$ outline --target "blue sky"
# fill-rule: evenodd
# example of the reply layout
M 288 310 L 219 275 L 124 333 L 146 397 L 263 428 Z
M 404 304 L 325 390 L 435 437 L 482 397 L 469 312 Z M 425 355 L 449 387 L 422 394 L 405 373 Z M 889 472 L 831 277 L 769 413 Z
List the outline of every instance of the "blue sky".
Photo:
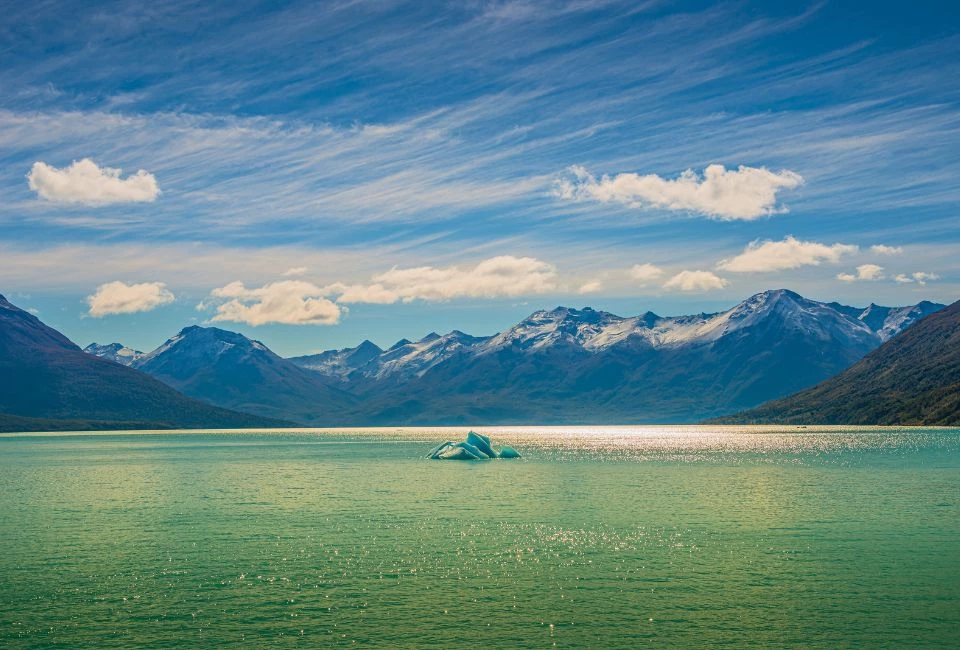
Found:
M 357 2 L 204 2 L 5 3 L 0 12 L 0 189 L 0 291 L 80 343 L 116 341 L 149 350 L 187 324 L 208 323 L 247 333 L 287 356 L 371 340 L 381 344 L 455 328 L 478 334 L 493 333 L 541 307 L 590 305 L 620 313 L 686 313 L 722 309 L 763 288 L 789 287 L 813 298 L 857 304 L 956 300 L 960 291 L 960 16 L 953 2 L 619 2 L 615 1 Z

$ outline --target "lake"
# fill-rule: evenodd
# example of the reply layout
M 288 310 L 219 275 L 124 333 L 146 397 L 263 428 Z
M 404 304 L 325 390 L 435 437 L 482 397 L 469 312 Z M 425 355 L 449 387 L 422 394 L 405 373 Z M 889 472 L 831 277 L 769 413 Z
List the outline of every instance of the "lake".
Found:
M 4 648 L 291 644 L 305 647 L 361 644 L 369 646 L 602 647 L 662 646 L 957 647 L 960 643 L 960 429 L 715 427 L 476 428 L 523 453 L 523 459 L 465 462 L 424 460 L 423 455 L 443 439 L 462 440 L 467 429 L 420 429 L 97 433 L 4 435 L 0 437 L 0 644 Z

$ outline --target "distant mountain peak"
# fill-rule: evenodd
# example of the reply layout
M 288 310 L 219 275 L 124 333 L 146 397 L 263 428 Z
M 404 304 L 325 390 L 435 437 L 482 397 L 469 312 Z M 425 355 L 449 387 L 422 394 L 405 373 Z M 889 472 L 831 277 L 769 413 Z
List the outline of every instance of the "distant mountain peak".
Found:
M 851 367 L 808 389 L 731 416 L 716 418 L 718 422 L 744 424 L 773 424 L 924 425 L 956 426 L 960 421 L 960 402 L 956 399 L 960 378 L 960 301 L 948 307 L 936 309 L 902 334 L 886 342 Z M 898 313 L 938 307 L 933 303 L 912 307 L 878 308 Z
M 798 302 L 805 302 L 809 300 L 793 291 L 781 288 L 782 289 L 773 289 L 760 292 L 745 300 L 744 303 L 758 302 L 763 303 L 774 303 L 782 299 Z
M 540 310 L 533 313 L 520 323 L 538 321 L 536 322 L 549 321 L 563 322 L 561 321 L 596 322 L 610 318 L 619 319 L 620 317 L 610 313 L 596 310 L 590 307 L 577 308 L 569 307 L 559 306 L 550 310 Z
M 382 349 L 368 340 L 365 340 L 355 348 L 351 349 L 347 349 L 340 351 L 348 356 L 351 365 L 361 365 L 377 357 L 383 353 Z
M 108 344 L 98 344 L 95 342 L 82 349 L 84 352 L 119 363 L 126 366 L 132 366 L 144 356 L 143 352 L 132 349 L 116 342 Z
M 174 339 L 196 341 L 213 340 L 220 341 L 236 345 L 250 345 L 263 349 L 267 349 L 263 343 L 257 340 L 248 337 L 238 332 L 233 331 L 211 326 L 207 326 L 192 325 L 182 329 Z

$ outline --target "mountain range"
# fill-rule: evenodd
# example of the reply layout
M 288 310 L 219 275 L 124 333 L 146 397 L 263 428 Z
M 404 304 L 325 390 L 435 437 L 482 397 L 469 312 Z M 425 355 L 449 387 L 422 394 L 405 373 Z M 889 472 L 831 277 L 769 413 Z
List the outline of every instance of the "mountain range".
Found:
M 356 347 L 282 360 L 261 343 L 218 328 L 188 327 L 149 354 L 123 353 L 121 344 L 87 348 L 91 353 L 109 355 L 191 396 L 224 407 L 316 425 L 426 425 L 459 424 L 690 422 L 740 411 L 807 388 L 837 374 L 942 305 L 926 302 L 904 307 L 853 307 L 810 300 L 784 289 L 758 293 L 731 309 L 719 313 L 664 317 L 650 312 L 626 318 L 602 311 L 562 307 L 538 312 L 494 336 L 478 337 L 455 331 L 442 335 L 432 333 L 418 341 L 402 340 L 385 350 L 366 340 Z
M 960 425 L 960 301 L 922 320 L 916 326 L 889 340 L 850 368 L 814 387 L 793 395 L 732 416 L 716 419 L 721 423 L 741 424 L 768 423 L 799 424 Z
M 186 397 L 164 383 L 135 369 L 86 353 L 59 332 L 45 325 L 35 316 L 16 307 L 0 295 L 0 402 L 0 430 L 136 428 L 197 428 L 280 426 L 287 423 L 251 414 L 230 411 Z

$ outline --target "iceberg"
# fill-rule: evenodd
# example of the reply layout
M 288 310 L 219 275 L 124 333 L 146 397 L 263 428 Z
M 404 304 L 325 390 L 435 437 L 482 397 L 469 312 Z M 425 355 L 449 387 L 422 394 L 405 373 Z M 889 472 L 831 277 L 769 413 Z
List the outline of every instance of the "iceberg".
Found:
M 427 458 L 437 460 L 483 460 L 501 458 L 506 459 L 521 458 L 520 454 L 515 449 L 505 446 L 498 452 L 492 445 L 489 437 L 470 431 L 463 442 L 446 441 L 435 447 L 427 454 Z
M 470 431 L 466 437 L 466 444 L 472 445 L 488 457 L 493 458 L 497 458 L 497 453 L 493 448 L 489 437 Z
M 480 453 L 476 448 L 464 443 L 459 443 L 447 448 L 436 457 L 437 459 L 448 460 L 475 460 L 488 459 L 488 457 Z
M 520 458 L 520 454 L 516 450 L 511 447 L 507 446 L 500 447 L 501 448 L 499 457 L 505 459 Z

